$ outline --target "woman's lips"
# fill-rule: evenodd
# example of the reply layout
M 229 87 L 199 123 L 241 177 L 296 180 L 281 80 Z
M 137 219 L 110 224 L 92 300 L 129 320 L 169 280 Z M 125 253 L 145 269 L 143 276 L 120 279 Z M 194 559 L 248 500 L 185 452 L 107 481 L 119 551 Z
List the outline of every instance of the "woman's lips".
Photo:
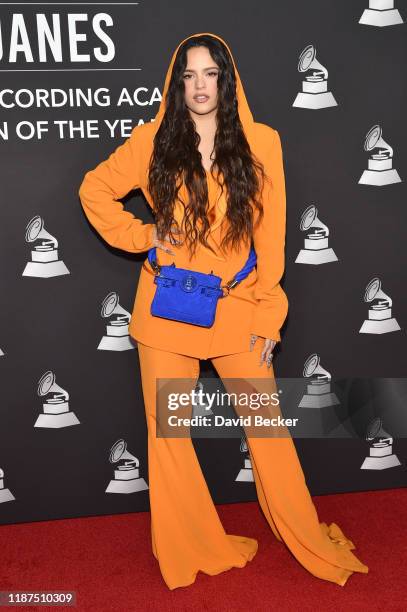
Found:
M 209 96 L 203 95 L 199 96 L 194 96 L 194 100 L 199 103 L 203 103 L 207 101 L 209 98 Z

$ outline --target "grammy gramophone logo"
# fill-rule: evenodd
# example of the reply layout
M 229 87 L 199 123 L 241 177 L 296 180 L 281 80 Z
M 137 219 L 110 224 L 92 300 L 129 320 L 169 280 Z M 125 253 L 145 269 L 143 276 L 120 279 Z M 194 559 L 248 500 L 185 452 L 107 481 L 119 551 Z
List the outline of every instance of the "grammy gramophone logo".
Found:
M 142 491 L 149 488 L 144 478 L 140 477 L 139 465 L 140 465 L 139 459 L 127 451 L 127 444 L 123 439 L 119 439 L 111 448 L 109 458 L 110 463 L 117 465 L 114 472 L 114 479 L 111 480 L 105 492 L 110 493 L 120 493 L 124 494 Z
M 54 428 L 60 428 L 79 424 L 79 421 L 74 413 L 70 411 L 68 402 L 69 398 L 69 393 L 57 384 L 55 374 L 51 371 L 47 371 L 41 377 L 38 384 L 37 392 L 40 397 L 44 398 L 43 405 L 43 413 L 39 415 L 33 427 Z
M 246 482 L 254 482 L 252 466 L 246 437 L 242 435 L 240 446 L 240 452 L 244 454 L 244 466 L 240 470 L 235 480 L 235 481 Z
M 381 334 L 399 330 L 401 329 L 397 321 L 392 315 L 392 299 L 381 289 L 381 282 L 378 277 L 374 277 L 368 284 L 365 290 L 364 301 L 369 304 L 368 318 L 363 323 L 358 333 Z
M 368 167 L 363 173 L 359 181 L 359 184 L 378 186 L 382 186 L 401 182 L 401 179 L 396 169 L 392 168 L 393 154 L 393 149 L 382 137 L 382 130 L 380 125 L 375 125 L 370 129 L 365 138 L 364 146 L 364 150 L 369 152 Z
M 311 408 L 317 408 L 321 409 L 326 407 L 340 404 L 340 403 L 335 393 L 331 391 L 331 374 L 320 365 L 320 357 L 316 354 L 311 354 L 307 359 L 304 365 L 303 376 L 311 381 L 307 384 L 307 392 L 302 398 L 298 407 Z
M 338 105 L 332 93 L 328 89 L 328 71 L 316 58 L 316 49 L 314 45 L 308 45 L 300 54 L 298 65 L 298 71 L 304 75 L 302 83 L 302 91 L 298 93 L 292 107 L 297 107 L 311 109 L 318 109 L 336 106 Z
M 31 261 L 27 263 L 22 275 L 26 276 L 46 278 L 68 274 L 70 273 L 63 261 L 58 260 L 58 243 L 57 239 L 45 230 L 43 219 L 38 215 L 30 220 L 26 228 L 25 240 L 32 245 L 31 254 Z
M 382 470 L 401 465 L 401 463 L 395 454 L 393 454 L 393 437 L 383 428 L 382 419 L 379 417 L 374 417 L 368 425 L 366 433 L 366 440 L 371 441 L 369 456 L 364 459 L 360 469 L 373 470 Z
M 337 261 L 339 261 L 333 249 L 329 247 L 328 241 L 329 229 L 318 217 L 318 210 L 315 205 L 311 205 L 306 208 L 301 217 L 300 224 L 300 231 L 307 232 L 304 241 L 304 248 L 300 250 L 295 262 L 296 263 L 317 265 Z
M 110 292 L 104 299 L 102 303 L 101 312 L 102 318 L 107 319 L 106 328 L 106 333 L 101 340 L 98 346 L 98 350 L 122 351 L 136 348 L 135 345 L 129 335 L 129 322 L 131 318 L 131 314 L 126 310 L 120 306 L 119 300 L 119 296 L 117 292 Z
M 0 467 L 0 503 L 11 501 L 16 499 L 9 489 L 5 487 L 4 476 L 4 472 Z
M 394 0 L 369 0 L 369 7 L 365 9 L 359 21 L 360 24 L 380 27 L 403 24 L 403 20 L 398 10 L 394 6 Z

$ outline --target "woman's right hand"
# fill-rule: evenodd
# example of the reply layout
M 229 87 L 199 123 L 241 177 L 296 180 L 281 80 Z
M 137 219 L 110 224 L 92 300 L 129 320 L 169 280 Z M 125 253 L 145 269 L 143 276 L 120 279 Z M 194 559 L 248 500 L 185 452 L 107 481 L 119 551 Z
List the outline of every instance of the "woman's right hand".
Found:
M 153 245 L 172 255 L 175 253 L 168 247 L 163 244 L 163 242 L 159 241 L 157 237 L 157 232 L 156 225 L 154 225 L 153 232 Z M 163 240 L 166 241 L 170 241 L 170 237 L 168 233 Z M 173 230 L 173 233 L 179 234 L 183 233 L 177 230 Z M 176 239 L 176 243 L 179 244 L 182 242 Z

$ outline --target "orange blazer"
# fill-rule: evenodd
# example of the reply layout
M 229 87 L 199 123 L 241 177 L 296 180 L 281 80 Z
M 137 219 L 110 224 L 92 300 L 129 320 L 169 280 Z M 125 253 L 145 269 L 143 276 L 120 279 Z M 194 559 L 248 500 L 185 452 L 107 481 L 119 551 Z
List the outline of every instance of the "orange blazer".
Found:
M 257 267 L 225 297 L 218 301 L 215 323 L 211 329 L 155 317 L 150 314 L 150 306 L 155 292 L 154 275 L 146 256 L 142 267 L 129 327 L 130 336 L 143 343 L 164 350 L 197 357 L 202 359 L 250 350 L 250 334 L 281 341 L 280 329 L 288 314 L 288 299 L 280 284 L 285 264 L 286 199 L 282 149 L 279 133 L 267 125 L 254 121 L 243 88 L 238 72 L 234 63 L 237 85 L 238 110 L 245 134 L 252 151 L 263 164 L 266 173 L 270 180 L 265 183 L 262 200 L 264 211 L 263 221 L 254 232 L 254 245 L 257 255 Z M 110 245 L 128 252 L 137 253 L 148 251 L 153 246 L 152 235 L 154 224 L 144 223 L 126 210 L 119 200 L 136 188 L 140 188 L 154 213 L 154 204 L 147 188 L 149 163 L 153 148 L 153 139 L 165 112 L 165 102 L 173 64 L 180 44 L 174 52 L 166 76 L 160 108 L 153 122 L 139 125 L 133 129 L 130 137 L 94 169 L 87 172 L 79 189 L 79 194 L 83 209 L 90 223 Z M 207 171 L 209 205 L 213 208 L 214 218 L 208 239 L 216 254 L 199 244 L 195 256 L 190 258 L 186 245 L 168 245 L 174 252 L 173 256 L 157 248 L 157 259 L 160 264 L 168 265 L 174 262 L 176 266 L 206 273 L 212 272 L 222 278 L 222 284 L 232 279 L 245 263 L 250 247 L 243 244 L 240 253 L 231 250 L 225 257 L 219 247 L 227 223 L 226 214 L 227 203 L 214 177 Z M 175 205 L 174 216 L 181 226 L 184 207 L 178 200 Z M 179 193 L 186 202 L 187 194 L 183 185 Z

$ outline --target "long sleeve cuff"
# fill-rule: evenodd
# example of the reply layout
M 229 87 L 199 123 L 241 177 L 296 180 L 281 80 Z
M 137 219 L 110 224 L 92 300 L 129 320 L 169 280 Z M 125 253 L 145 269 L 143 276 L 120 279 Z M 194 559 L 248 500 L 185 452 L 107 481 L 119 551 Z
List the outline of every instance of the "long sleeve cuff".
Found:
M 268 338 L 280 343 L 281 339 L 280 330 L 288 314 L 288 297 L 282 288 L 279 283 L 273 290 L 273 295 L 266 300 L 260 300 L 255 308 L 251 328 L 251 333 L 264 338 Z

